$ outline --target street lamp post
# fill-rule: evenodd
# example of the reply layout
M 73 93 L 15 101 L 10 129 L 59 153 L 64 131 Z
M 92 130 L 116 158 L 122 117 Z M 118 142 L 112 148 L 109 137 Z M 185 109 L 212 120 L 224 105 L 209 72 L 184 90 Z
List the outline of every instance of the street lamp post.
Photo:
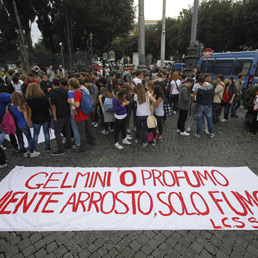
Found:
M 146 65 L 145 64 L 145 33 L 144 14 L 144 0 L 139 0 L 139 9 L 138 26 L 139 26 L 138 33 L 139 33 L 138 38 L 138 44 L 139 60 L 139 64 L 137 68 L 142 71 L 146 71 L 147 69 Z
M 61 55 L 63 70 L 64 68 L 64 62 L 63 49 L 63 43 L 61 42 L 59 43 L 61 50 Z
M 93 56 L 92 47 L 93 37 L 93 33 L 91 32 L 89 36 L 91 43 L 91 66 L 93 66 Z
M 161 67 L 162 69 L 165 65 L 165 42 L 166 26 L 166 20 L 165 16 L 166 8 L 166 0 L 163 0 L 163 4 L 162 21 L 162 25 L 161 42 Z
M 190 46 L 187 50 L 187 55 L 185 58 L 185 70 L 186 76 L 191 76 L 192 72 L 193 69 L 196 68 L 198 56 L 197 53 L 197 43 L 196 38 L 197 30 L 198 12 L 199 0 L 194 0 L 194 5 L 192 19 L 192 24 L 191 33 Z

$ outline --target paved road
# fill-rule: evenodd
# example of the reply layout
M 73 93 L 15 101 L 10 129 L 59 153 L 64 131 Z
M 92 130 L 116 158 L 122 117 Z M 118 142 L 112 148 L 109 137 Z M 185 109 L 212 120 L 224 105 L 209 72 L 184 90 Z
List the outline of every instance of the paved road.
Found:
M 117 231 L 89 231 L 85 232 L 0 232 L 0 258 L 9 257 L 21 258 L 26 257 L 32 258 L 77 257 L 200 257 L 208 258 L 213 257 L 230 257 L 234 258 L 243 257 L 247 258 L 258 257 L 258 231 Z M 164 142 L 158 143 L 155 147 L 149 146 L 143 150 L 141 144 L 129 146 L 124 150 L 120 151 L 114 148 L 112 135 L 105 136 L 100 133 L 100 129 L 95 129 L 97 138 L 97 146 L 90 146 L 85 154 L 72 151 L 61 157 L 53 157 L 44 151 L 44 146 L 40 146 L 41 155 L 35 159 L 24 159 L 20 153 L 14 153 L 10 150 L 6 151 L 8 159 L 8 168 L 0 171 L 0 181 L 4 178 L 14 166 L 72 166 L 77 167 L 109 166 L 113 167 L 148 166 L 247 166 L 258 175 L 258 136 L 254 137 L 247 135 L 248 129 L 243 121 L 244 111 L 240 111 L 240 118 L 231 118 L 228 123 L 215 126 L 215 137 L 211 139 L 203 134 L 199 140 L 193 136 L 183 138 L 175 133 L 177 116 L 171 116 L 165 124 L 164 137 Z M 52 145 L 55 145 L 55 141 L 51 141 Z

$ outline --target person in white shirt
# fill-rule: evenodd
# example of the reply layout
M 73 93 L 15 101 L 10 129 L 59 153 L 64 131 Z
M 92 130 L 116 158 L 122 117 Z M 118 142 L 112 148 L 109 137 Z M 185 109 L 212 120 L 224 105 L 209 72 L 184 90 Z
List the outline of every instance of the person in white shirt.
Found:
M 170 97 L 169 98 L 169 103 L 171 107 L 173 103 L 173 114 L 176 114 L 177 107 L 178 105 L 179 89 L 180 85 L 181 85 L 181 81 L 179 79 L 179 73 L 176 71 L 175 71 L 172 76 L 173 80 L 171 81 L 170 94 L 169 92 Z
M 136 76 L 133 80 L 137 86 L 138 83 L 142 83 L 142 75 L 141 71 L 137 71 L 136 70 L 135 75 Z
M 138 140 L 140 132 L 141 127 L 143 126 L 143 147 L 147 147 L 147 139 L 148 131 L 147 122 L 147 118 L 149 114 L 149 107 L 148 102 L 150 101 L 153 103 L 157 102 L 156 101 L 154 97 L 147 93 L 146 92 L 144 87 L 143 84 L 138 84 L 137 87 L 137 94 L 135 94 L 134 99 L 134 100 L 137 104 L 136 117 L 136 136 L 135 143 L 138 143 Z
M 22 80 L 18 80 L 20 79 L 16 76 L 13 76 L 12 79 L 11 83 L 13 87 L 15 92 L 19 92 L 20 94 L 24 95 L 23 89 L 22 88 L 24 87 L 22 87 L 24 83 Z

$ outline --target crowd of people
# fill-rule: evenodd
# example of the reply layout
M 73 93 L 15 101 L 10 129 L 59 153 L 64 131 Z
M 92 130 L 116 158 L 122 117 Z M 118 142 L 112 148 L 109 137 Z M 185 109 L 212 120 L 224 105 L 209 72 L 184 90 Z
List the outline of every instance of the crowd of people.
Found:
M 127 145 L 131 145 L 133 139 L 135 144 L 141 143 L 144 149 L 150 144 L 155 147 L 157 141 L 164 141 L 163 130 L 164 124 L 171 114 L 177 119 L 177 133 L 184 137 L 190 136 L 195 120 L 197 120 L 197 129 L 193 135 L 200 139 L 202 132 L 214 138 L 214 126 L 221 122 L 226 123 L 230 117 L 235 119 L 242 100 L 242 91 L 244 74 L 239 74 L 238 80 L 234 81 L 233 77 L 229 76 L 225 81 L 224 74 L 218 74 L 216 82 L 212 82 L 210 74 L 198 75 L 194 69 L 192 76 L 188 78 L 183 74 L 176 71 L 170 72 L 164 69 L 157 69 L 143 73 L 138 70 L 129 69 L 125 71 L 122 67 L 116 70 L 111 70 L 105 76 L 101 76 L 99 69 L 89 71 L 85 69 L 68 72 L 60 65 L 55 72 L 51 65 L 43 74 L 40 70 L 30 72 L 27 76 L 22 73 L 9 72 L 10 76 L 6 75 L 5 71 L 1 71 L 0 88 L 0 108 L 1 120 L 8 111 L 14 119 L 16 130 L 15 134 L 9 133 L 10 141 L 14 150 L 23 153 L 24 157 L 34 158 L 40 155 L 38 151 L 38 137 L 42 126 L 45 139 L 45 150 L 50 151 L 53 156 L 63 155 L 66 150 L 73 149 L 84 152 L 89 144 L 96 145 L 96 139 L 94 131 L 100 129 L 103 135 L 114 133 L 114 148 L 121 150 Z M 5 156 L 3 152 L 6 148 L 2 144 L 7 133 L 0 126 L 0 158 Z M 57 146 L 57 150 L 51 150 L 49 128 L 54 129 Z M 256 121 L 254 118 L 250 131 L 251 136 L 256 134 Z M 148 120 L 153 114 L 156 119 L 156 126 L 149 126 Z M 88 113 L 83 109 L 89 97 L 91 107 Z M 24 146 L 23 134 L 28 140 L 28 151 Z M 0 167 L 4 167 L 8 164 L 4 161 L 0 161 Z M 225 109 L 221 120 L 222 105 Z M 257 98 L 254 110 L 258 110 Z M 34 128 L 32 136 L 30 128 Z M 122 139 L 118 140 L 121 133 Z M 142 130 L 142 140 L 140 138 Z

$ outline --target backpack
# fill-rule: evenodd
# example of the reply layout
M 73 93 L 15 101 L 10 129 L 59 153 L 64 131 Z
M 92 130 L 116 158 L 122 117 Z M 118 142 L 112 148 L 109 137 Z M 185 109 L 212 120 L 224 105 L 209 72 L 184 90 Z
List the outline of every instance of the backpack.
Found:
M 78 90 L 74 92 L 80 92 L 82 95 L 80 106 L 80 110 L 85 114 L 87 114 L 91 113 L 92 109 L 92 101 L 91 96 L 84 91 L 81 91 Z
M 222 84 L 219 85 L 223 86 L 224 90 L 223 94 L 222 99 L 221 99 L 223 103 L 227 103 L 229 98 L 228 89 L 227 91 L 226 87 Z
M 114 111 L 113 106 L 113 102 L 112 98 L 107 98 L 106 96 L 104 103 L 104 111 L 107 112 L 113 112 Z
M 1 125 L 2 130 L 6 132 L 8 134 L 13 134 L 13 136 L 16 132 L 16 126 L 15 121 L 11 113 L 10 108 L 10 104 L 8 104 L 8 112 L 7 110 L 2 120 Z
M 209 89 L 198 88 L 196 98 L 197 103 L 200 105 L 207 106 L 211 105 L 213 100 L 214 94 L 214 88 L 212 87 L 213 88 Z

